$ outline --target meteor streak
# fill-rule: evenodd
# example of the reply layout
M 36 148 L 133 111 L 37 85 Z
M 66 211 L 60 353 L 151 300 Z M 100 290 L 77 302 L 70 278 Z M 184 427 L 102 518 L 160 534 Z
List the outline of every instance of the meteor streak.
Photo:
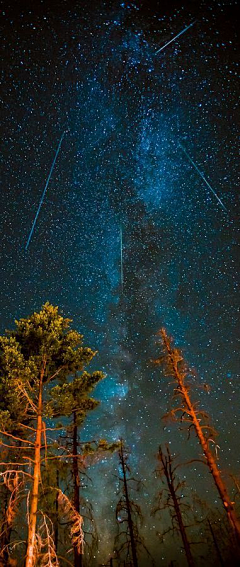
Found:
M 154 55 L 156 55 L 163 50 L 174 41 L 183 34 L 191 27 L 195 24 L 197 20 L 194 21 L 181 31 L 169 41 L 157 50 Z
M 52 175 L 57 158 L 60 150 L 63 139 L 65 135 L 68 130 L 64 130 L 64 131 L 61 137 L 53 160 L 49 174 L 44 188 L 41 198 L 32 226 L 25 248 L 26 252 L 28 248 L 31 241 L 35 226 L 42 206 L 47 189 Z
M 120 226 L 120 253 L 121 277 L 121 287 L 123 293 L 123 281 L 124 283 L 123 274 L 123 235 L 122 226 Z
M 184 147 L 179 142 L 179 145 L 192 165 L 203 180 L 207 186 L 216 198 L 217 200 L 220 204 L 223 209 L 228 213 L 228 212 L 225 206 L 222 201 L 218 196 L 217 194 L 211 186 L 207 179 L 205 177 L 196 164 L 192 159 Z

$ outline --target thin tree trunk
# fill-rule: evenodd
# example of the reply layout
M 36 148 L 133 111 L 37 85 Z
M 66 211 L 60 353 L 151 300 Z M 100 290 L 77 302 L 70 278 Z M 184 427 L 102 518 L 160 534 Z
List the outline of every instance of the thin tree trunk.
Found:
M 120 458 L 122 466 L 123 475 L 124 487 L 126 503 L 128 519 L 128 524 L 129 528 L 131 545 L 132 555 L 133 565 L 134 567 L 138 567 L 138 564 L 136 547 L 134 535 L 133 524 L 131 513 L 131 509 L 128 492 L 128 488 L 126 474 L 124 458 L 123 451 L 123 445 L 121 441 L 120 456 Z
M 7 488 L 5 487 L 6 492 L 5 495 L 5 506 L 4 504 L 5 511 L 5 515 L 6 519 L 3 524 L 2 527 L 2 532 L 0 540 L 0 545 L 1 547 L 0 552 L 2 551 L 1 557 L 3 561 L 3 565 L 8 565 L 9 557 L 9 547 L 11 536 L 12 529 L 12 525 L 13 524 L 8 521 L 8 510 L 9 506 Z
M 76 511 L 80 514 L 80 483 L 78 463 L 78 435 L 77 416 L 75 410 L 73 413 L 73 469 L 74 495 L 74 507 Z M 83 563 L 83 554 L 79 551 L 78 546 L 74 546 L 74 567 L 82 567 Z M 79 536 L 80 538 L 80 533 Z
M 54 536 L 55 550 L 57 554 L 58 548 L 58 542 L 59 528 L 58 524 L 59 520 L 59 505 L 58 500 L 59 496 L 59 492 L 57 489 L 55 504 L 55 510 L 56 516 L 55 525 Z M 57 468 L 56 475 L 56 484 L 58 490 L 59 488 L 59 471 Z
M 193 424 L 208 465 L 223 504 L 224 508 L 227 513 L 229 522 L 239 545 L 240 543 L 240 524 L 227 491 L 227 489 L 222 479 L 214 457 L 209 447 L 208 442 L 204 434 L 195 410 L 188 393 L 188 389 L 185 385 L 184 381 L 185 375 L 178 370 L 178 363 L 179 359 L 176 355 L 176 351 L 171 349 L 170 341 L 164 329 L 162 329 L 162 333 L 163 343 L 170 359 L 176 381 L 178 382 L 179 390 L 186 405 L 187 410 Z
M 172 468 L 172 462 L 171 455 L 168 449 L 168 454 L 165 458 L 161 451 L 160 456 L 168 486 L 172 499 L 174 507 L 176 514 L 178 524 L 187 560 L 189 567 L 194 567 L 194 562 L 192 554 L 185 527 L 183 520 L 182 515 L 177 496 L 176 495 L 174 484 Z
M 219 561 L 221 566 L 224 567 L 224 562 L 218 544 L 213 528 L 209 519 L 207 520 L 209 525 L 209 526 L 212 537 L 217 554 Z
M 4 511 L 4 519 L 1 528 L 2 530 L 0 540 L 0 557 L 3 558 L 4 565 L 8 565 L 9 561 L 9 546 L 11 539 L 11 535 L 13 528 L 13 523 L 15 515 L 17 511 L 18 499 L 19 488 L 18 479 L 15 488 L 11 491 L 5 486 Z M 21 447 L 18 441 L 15 447 Z
M 42 416 L 43 394 L 43 381 L 46 365 L 46 361 L 44 358 L 39 380 L 39 388 L 38 405 L 37 420 L 36 433 L 34 457 L 33 483 L 30 501 L 30 506 L 28 528 L 28 534 L 26 556 L 25 567 L 33 567 L 35 563 L 35 547 L 36 531 L 37 515 L 39 491 L 40 472 L 41 464 L 41 449 L 42 427 Z

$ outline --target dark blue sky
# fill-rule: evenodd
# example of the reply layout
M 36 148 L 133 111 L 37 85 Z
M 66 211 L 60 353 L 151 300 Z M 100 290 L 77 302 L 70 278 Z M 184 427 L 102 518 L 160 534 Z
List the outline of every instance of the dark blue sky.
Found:
M 176 425 L 163 429 L 161 418 L 171 404 L 171 388 L 149 362 L 156 352 L 155 337 L 159 328 L 165 326 L 196 372 L 194 393 L 212 416 L 219 433 L 220 456 L 223 467 L 238 472 L 239 387 L 237 346 L 239 293 L 237 275 L 238 197 L 237 174 L 237 83 L 236 2 L 177 2 L 159 3 L 97 2 L 90 8 L 87 2 L 44 2 L 4 4 L 2 12 L 3 41 L 2 120 L 3 144 L 3 166 L 1 200 L 1 329 L 11 328 L 14 319 L 28 314 L 47 300 L 58 305 L 65 315 L 70 315 L 90 346 L 99 350 L 97 367 L 105 370 L 108 376 L 96 391 L 103 404 L 87 424 L 86 434 L 114 439 L 122 435 L 132 449 L 132 465 L 146 480 L 146 492 L 152 495 L 151 476 L 155 466 L 154 456 L 160 443 L 171 441 L 173 452 L 179 450 L 181 437 Z M 104 533 L 111 534 L 112 514 L 109 498 L 105 495 L 99 500 L 99 490 L 104 495 L 105 471 L 103 463 L 96 472 L 97 510 L 105 516 Z M 28 251 L 25 245 L 60 138 L 65 128 L 70 128 L 65 135 Z M 192 165 L 179 144 L 183 146 L 224 204 L 226 212 Z M 183 441 L 182 458 L 198 454 L 197 442 L 193 438 L 187 447 Z M 174 42 L 156 55 L 157 50 L 192 22 L 193 26 Z M 123 232 L 123 293 L 120 278 L 120 226 Z M 205 472 L 199 469 L 200 490 L 204 496 Z M 145 522 L 155 534 L 149 514 Z M 110 477 L 116 466 L 113 462 L 107 471 Z M 211 385 L 210 395 L 205 392 L 204 383 Z M 189 472 L 189 482 L 196 478 L 194 470 Z M 114 489 L 114 481 L 108 479 L 109 486 Z

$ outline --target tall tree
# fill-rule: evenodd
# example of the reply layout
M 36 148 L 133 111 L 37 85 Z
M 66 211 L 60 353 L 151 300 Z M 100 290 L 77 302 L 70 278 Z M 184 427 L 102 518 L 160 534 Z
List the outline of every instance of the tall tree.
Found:
M 127 561 L 130 561 L 129 565 L 136 567 L 139 565 L 138 558 L 139 549 L 141 548 L 145 550 L 150 558 L 150 554 L 145 545 L 144 540 L 139 531 L 139 523 L 141 523 L 143 519 L 140 506 L 132 499 L 131 494 L 133 489 L 139 491 L 142 483 L 131 476 L 131 471 L 128 462 L 128 453 L 124 447 L 123 440 L 121 440 L 119 451 L 119 458 L 120 474 L 119 478 L 120 484 L 120 492 L 121 496 L 116 508 L 116 517 L 119 531 L 115 539 L 115 552 L 119 558 L 126 557 Z
M 166 533 L 173 530 L 177 530 L 180 534 L 182 540 L 187 562 L 190 567 L 194 567 L 194 562 L 182 511 L 186 505 L 183 501 L 183 496 L 182 492 L 184 483 L 178 480 L 176 476 L 176 470 L 179 465 L 174 464 L 168 445 L 165 454 L 159 446 L 158 460 L 159 464 L 157 471 L 157 475 L 161 478 L 163 484 L 163 488 L 159 493 L 157 499 L 157 503 L 153 510 L 154 514 L 162 510 L 168 509 L 170 513 L 172 522 L 172 527 L 164 532 Z
M 70 480 L 70 493 L 74 508 L 78 514 L 82 513 L 81 508 L 80 488 L 81 488 L 81 477 L 86 459 L 92 454 L 115 449 L 119 446 L 115 444 L 110 445 L 102 441 L 95 443 L 80 443 L 79 435 L 79 431 L 87 412 L 96 408 L 99 402 L 88 396 L 95 386 L 103 377 L 102 372 L 96 372 L 91 375 L 84 371 L 81 376 L 76 375 L 70 383 L 55 386 L 51 391 L 48 406 L 48 412 L 56 417 L 63 415 L 69 417 L 71 421 L 67 428 L 66 433 L 65 447 L 62 445 L 62 456 L 65 460 L 70 468 L 72 480 Z M 82 567 L 83 563 L 83 547 L 78 536 L 74 541 L 73 549 L 74 553 L 74 567 Z M 88 509 L 88 519 L 90 519 L 91 513 L 90 507 L 85 505 Z M 92 535 L 94 540 L 94 529 Z
M 215 456 L 211 450 L 210 445 L 214 437 L 214 432 L 209 423 L 209 418 L 205 411 L 198 409 L 198 404 L 192 401 L 191 394 L 191 384 L 189 380 L 191 373 L 186 363 L 180 350 L 173 347 L 164 328 L 160 332 L 163 354 L 154 363 L 164 365 L 165 375 L 173 377 L 177 385 L 175 391 L 175 395 L 180 401 L 179 405 L 171 411 L 171 415 L 175 418 L 187 423 L 189 431 L 189 433 L 192 427 L 195 431 L 205 457 L 205 462 L 209 469 L 212 476 L 228 518 L 231 528 L 238 543 L 240 546 L 240 524 L 234 506 L 234 502 L 232 502 L 218 466 Z M 180 413 L 180 418 L 176 417 Z
M 90 348 L 82 346 L 83 336 L 70 328 L 71 319 L 64 318 L 58 313 L 58 308 L 46 303 L 39 313 L 34 313 L 28 318 L 16 321 L 16 329 L 12 331 L 5 337 L 0 337 L 1 381 L 10 391 L 7 409 L 0 412 L 4 435 L 11 435 L 10 430 L 17 426 L 27 427 L 30 433 L 25 446 L 25 453 L 30 449 L 30 456 L 25 454 L 21 462 L 22 472 L 31 479 L 27 542 L 25 567 L 33 567 L 36 557 L 38 540 L 36 534 L 42 459 L 43 448 L 45 452 L 43 461 L 47 456 L 46 418 L 55 418 L 51 394 L 51 386 L 57 384 L 63 388 L 71 384 L 74 375 L 83 371 L 84 366 L 90 362 L 95 354 Z M 82 395 L 82 414 L 86 415 L 87 410 L 92 408 L 93 404 L 89 401 L 88 392 L 92 389 L 93 385 L 104 376 L 98 372 L 91 374 L 84 373 L 76 378 L 81 384 L 79 395 Z M 41 529 L 46 531 L 46 540 L 53 549 L 53 544 L 48 525 L 44 518 L 41 524 Z M 70 516 L 75 518 L 74 529 L 75 542 L 78 538 L 76 525 L 81 529 L 81 522 L 75 512 L 69 509 Z M 68 415 L 65 406 L 62 415 Z M 26 471 L 32 467 L 31 474 Z M 65 511 L 68 508 L 64 500 Z M 14 413 L 14 404 L 16 408 Z
M 31 476 L 27 470 L 27 464 L 31 458 L 34 445 L 29 436 L 31 429 L 30 424 L 31 418 L 27 406 L 26 401 L 22 394 L 16 386 L 17 376 L 17 368 L 19 368 L 19 372 L 23 370 L 22 359 L 19 347 L 14 337 L 10 336 L 0 336 L 0 435 L 1 457 L 1 472 L 0 476 L 2 483 L 1 488 L 4 495 L 4 503 L 1 508 L 2 512 L 1 528 L 0 533 L 0 556 L 6 566 L 10 560 L 9 554 L 11 537 L 13 527 L 23 495 L 25 483 Z M 26 460 L 24 462 L 22 458 L 23 453 Z

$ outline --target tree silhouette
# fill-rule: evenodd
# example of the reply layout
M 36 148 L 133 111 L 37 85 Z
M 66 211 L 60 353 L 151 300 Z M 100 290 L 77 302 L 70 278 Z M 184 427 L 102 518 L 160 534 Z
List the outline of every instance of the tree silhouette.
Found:
M 222 566 L 237 566 L 239 563 L 239 555 L 235 537 L 229 524 L 228 519 L 224 511 L 211 509 L 209 503 L 203 500 L 196 493 L 193 498 L 194 508 L 196 507 L 194 514 L 194 520 L 202 539 L 207 546 L 208 557 L 210 556 L 212 565 L 218 564 Z
M 119 478 L 120 484 L 120 492 L 121 496 L 116 508 L 116 517 L 118 528 L 118 533 L 115 539 L 114 551 L 119 559 L 124 558 L 129 566 L 138 567 L 138 553 L 141 548 L 146 551 L 148 558 L 151 558 L 150 554 L 146 547 L 144 540 L 140 533 L 139 526 L 142 522 L 143 518 L 140 506 L 132 499 L 131 494 L 132 490 L 139 491 L 142 483 L 131 476 L 131 470 L 128 461 L 128 454 L 125 448 L 122 439 L 121 441 L 119 452 L 119 460 L 120 474 Z
M 157 475 L 161 480 L 163 484 L 162 490 L 158 493 L 157 502 L 153 509 L 152 513 L 155 514 L 160 511 L 168 509 L 170 513 L 172 523 L 172 527 L 166 530 L 162 535 L 162 537 L 170 531 L 177 531 L 181 536 L 186 557 L 189 567 L 195 566 L 187 533 L 187 528 L 184 522 L 182 511 L 185 508 L 189 509 L 189 507 L 183 500 L 183 496 L 182 491 L 185 483 L 178 480 L 176 476 L 176 471 L 179 466 L 178 464 L 174 464 L 174 461 L 172 457 L 168 446 L 166 446 L 166 451 L 165 455 L 159 446 L 158 459 L 159 465 L 157 469 Z
M 92 509 L 90 503 L 85 500 L 81 494 L 81 490 L 83 487 L 83 478 L 87 478 L 86 468 L 92 461 L 96 461 L 103 457 L 103 455 L 111 453 L 119 448 L 119 443 L 108 443 L 103 439 L 96 441 L 80 442 L 80 438 L 79 431 L 88 411 L 95 409 L 98 406 L 99 402 L 89 396 L 92 390 L 95 386 L 103 377 L 102 373 L 96 372 L 91 375 L 84 371 L 80 377 L 76 375 L 72 381 L 68 384 L 58 385 L 51 390 L 50 399 L 48 406 L 48 411 L 55 416 L 66 416 L 71 420 L 65 430 L 65 442 L 61 437 L 61 457 L 65 460 L 68 489 L 67 491 L 73 503 L 74 508 L 83 518 L 83 533 L 87 533 L 84 539 L 84 544 L 88 549 L 89 555 L 94 546 L 96 547 L 97 538 L 96 529 L 93 518 Z M 76 540 L 73 546 L 74 556 L 74 567 L 81 567 L 83 564 L 83 546 L 79 544 L 80 539 Z M 86 527 L 84 530 L 84 523 Z

